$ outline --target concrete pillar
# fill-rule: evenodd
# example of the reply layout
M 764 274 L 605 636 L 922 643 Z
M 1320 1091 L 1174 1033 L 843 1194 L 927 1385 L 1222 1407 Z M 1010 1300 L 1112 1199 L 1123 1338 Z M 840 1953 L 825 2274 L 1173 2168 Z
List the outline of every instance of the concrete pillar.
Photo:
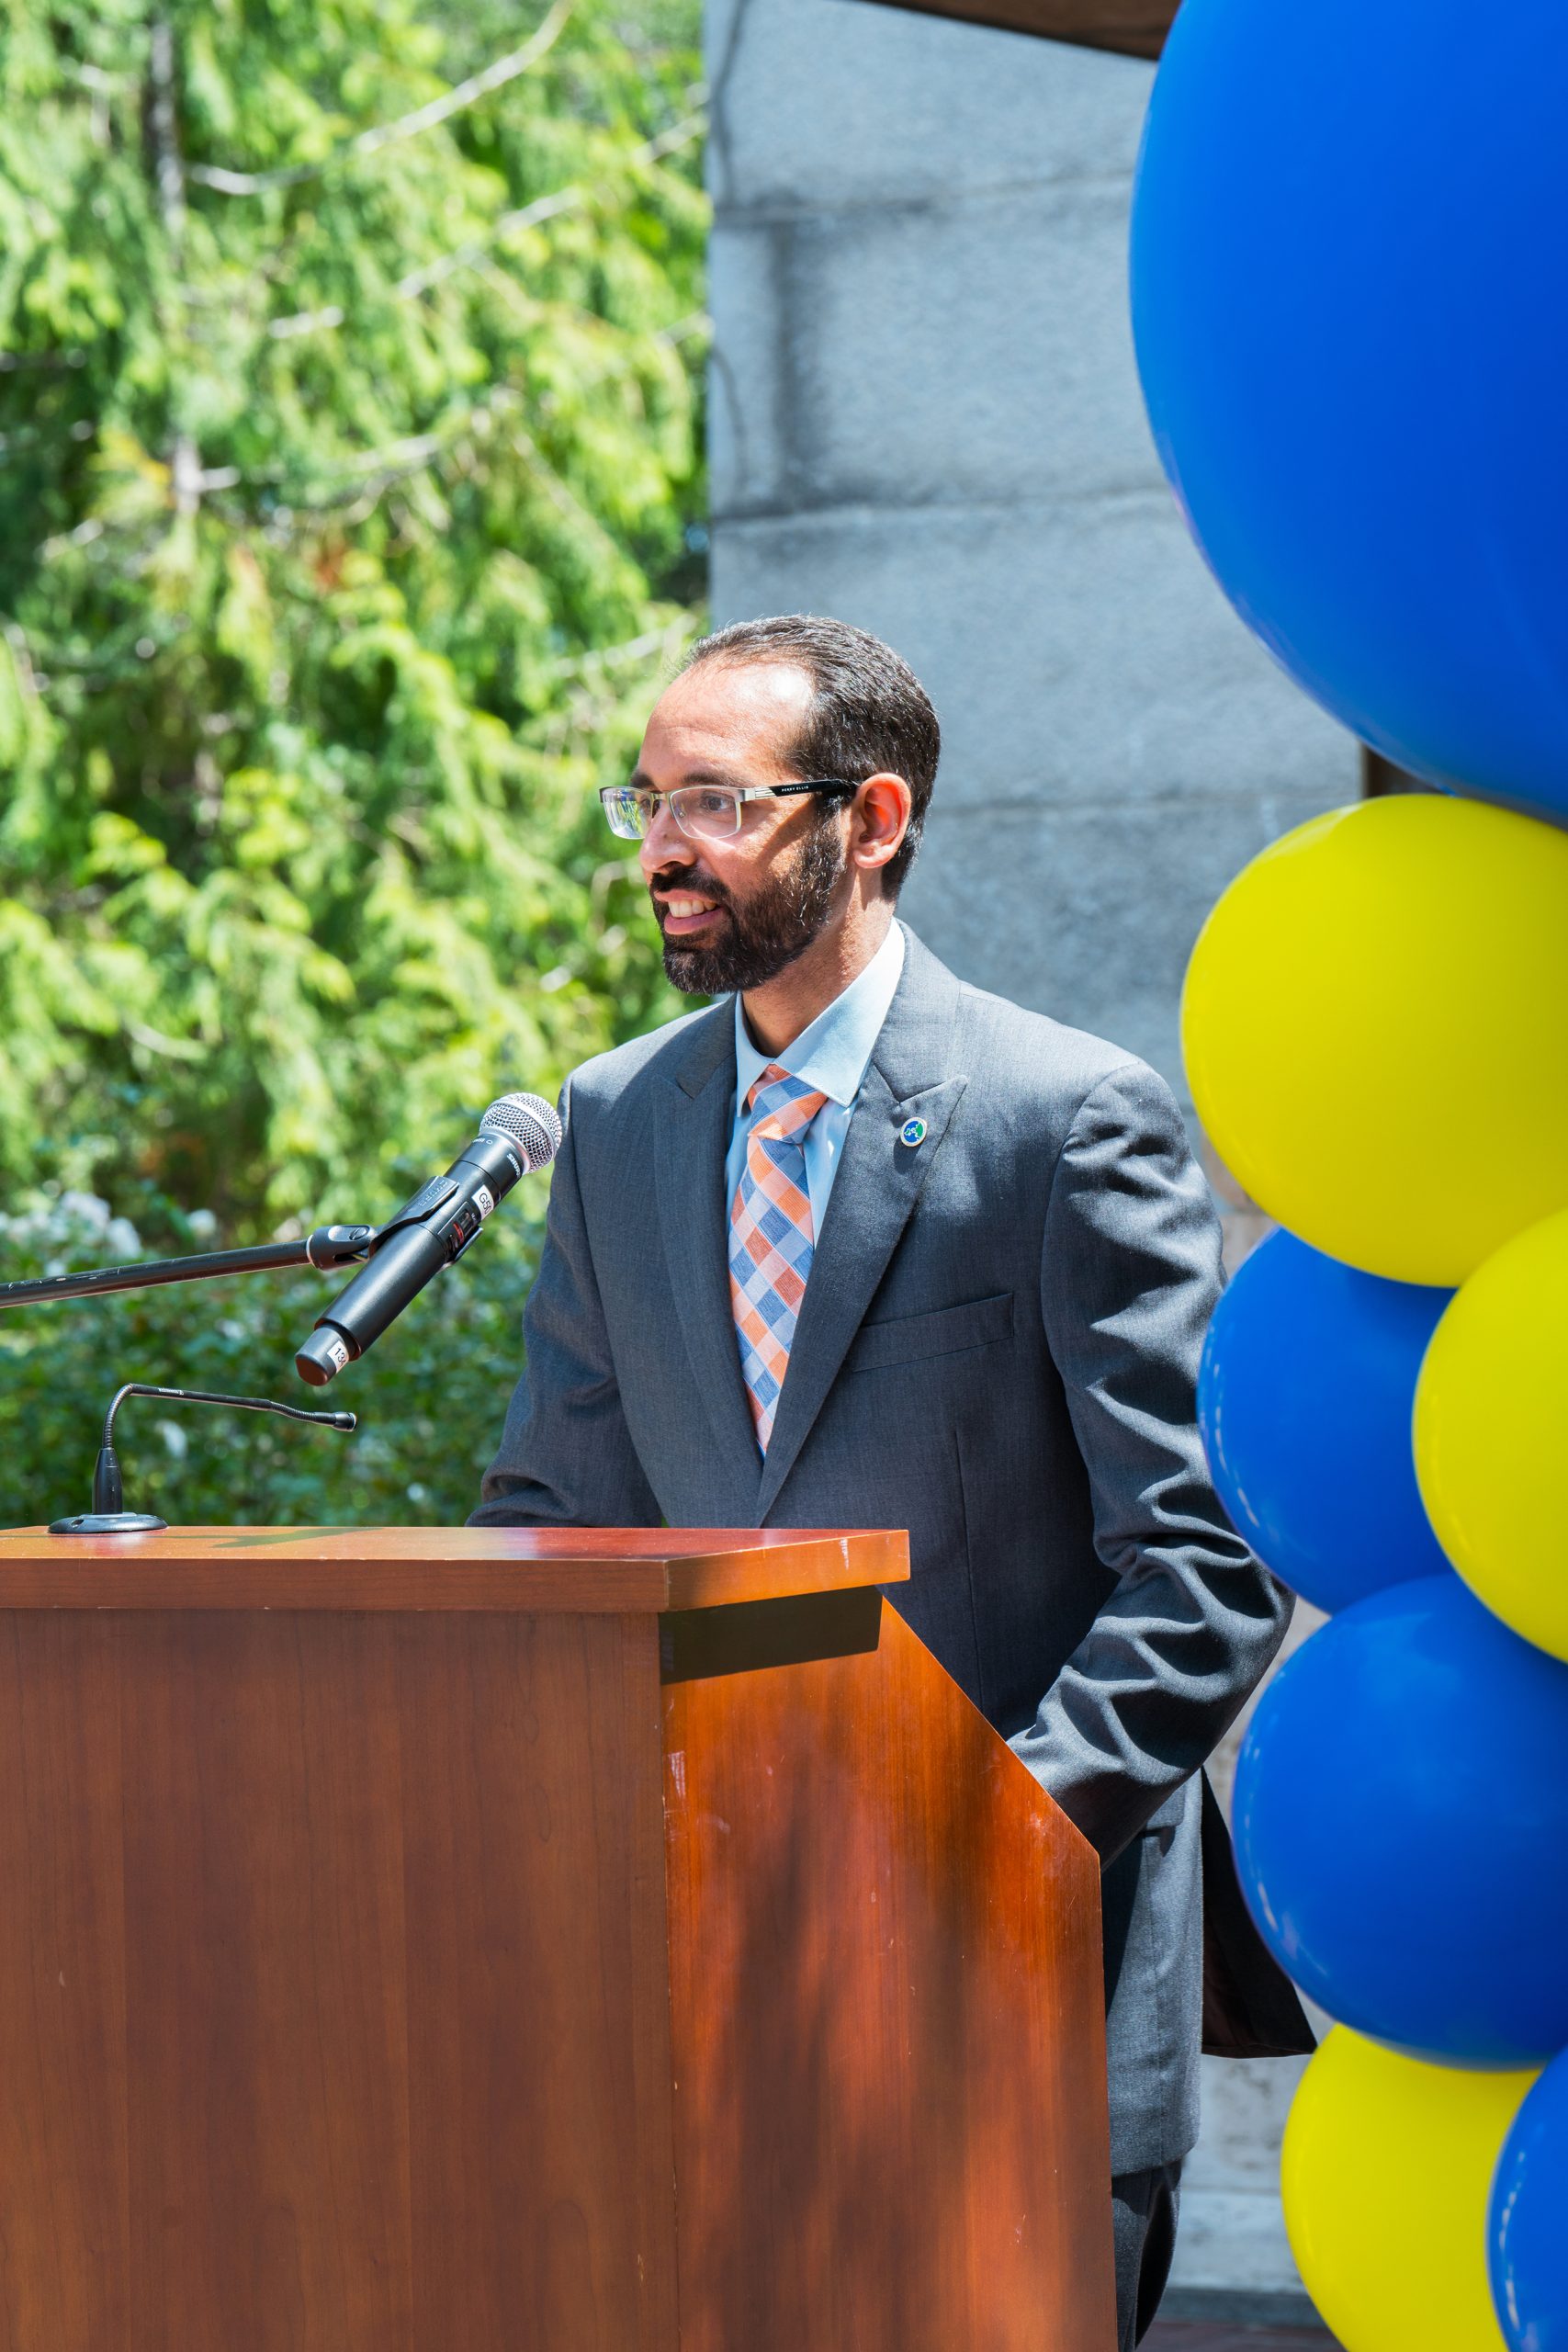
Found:
M 1153 69 L 1141 62 L 848 0 L 709 0 L 713 195 L 712 578 L 716 621 L 789 610 L 829 611 L 874 629 L 908 658 L 937 702 L 946 745 L 931 822 L 902 909 L 931 946 L 965 978 L 1111 1038 L 1152 1061 L 1184 1096 L 1176 1021 L 1181 975 L 1201 921 L 1232 874 L 1280 831 L 1359 794 L 1357 747 L 1290 684 L 1230 611 L 1189 541 L 1156 461 L 1139 399 L 1127 321 L 1125 249 L 1131 176 Z M 1279 2220 L 1273 2177 L 1288 2070 L 1214 2068 L 1178 2276 L 1186 2293 L 1290 2294 L 1296 2287 Z
M 1160 477 L 1138 397 L 1126 311 L 1125 243 L 1131 175 L 1153 69 L 1145 63 L 845 0 L 712 0 L 713 596 L 718 620 L 789 608 L 830 611 L 876 630 L 908 657 L 937 701 L 946 746 L 925 853 L 904 909 L 935 950 L 969 978 L 1115 1037 L 1180 1084 L 1175 1018 L 1180 975 L 1201 919 L 1229 876 L 1272 835 L 1359 790 L 1355 745 L 1287 682 L 1213 588 Z

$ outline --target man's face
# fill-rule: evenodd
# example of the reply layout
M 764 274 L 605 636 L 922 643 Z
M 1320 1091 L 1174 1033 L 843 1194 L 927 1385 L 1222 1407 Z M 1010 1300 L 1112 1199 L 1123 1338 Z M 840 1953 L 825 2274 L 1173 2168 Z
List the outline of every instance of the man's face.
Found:
M 842 802 L 803 797 L 744 803 L 740 832 L 722 841 L 689 839 L 661 803 L 641 848 L 640 861 L 661 933 L 666 973 L 682 992 L 716 995 L 760 987 L 804 953 L 829 920 L 847 868 Z M 635 783 L 640 788 L 662 793 L 690 784 L 754 786 L 796 780 L 779 749 L 795 741 L 811 706 L 809 674 L 792 662 L 730 664 L 716 659 L 681 675 L 660 698 L 646 729 Z

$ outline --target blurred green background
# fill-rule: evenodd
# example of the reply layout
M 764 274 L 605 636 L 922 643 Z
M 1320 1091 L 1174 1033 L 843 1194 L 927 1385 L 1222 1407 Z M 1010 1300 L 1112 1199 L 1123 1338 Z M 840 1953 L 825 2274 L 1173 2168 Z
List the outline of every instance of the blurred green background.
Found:
M 703 113 L 696 0 L 559 0 L 547 11 L 480 0 L 229 0 L 229 5 L 12 0 L 0 24 L 0 1278 L 378 1218 L 463 1145 L 497 1092 L 554 1090 L 572 1064 L 672 1012 L 636 869 L 605 830 L 592 794 L 629 767 L 647 706 L 702 619 Z M 129 1500 L 175 1520 L 460 1520 L 501 1427 L 546 1183 L 529 1179 L 459 1270 L 440 1279 L 333 1395 L 364 1417 L 352 1440 L 256 1419 L 130 1403 L 122 1427 Z M 101 1411 L 121 1378 L 258 1390 L 306 1403 L 291 1356 L 333 1289 L 326 1277 L 266 1275 L 0 1317 L 0 1523 L 84 1507 Z

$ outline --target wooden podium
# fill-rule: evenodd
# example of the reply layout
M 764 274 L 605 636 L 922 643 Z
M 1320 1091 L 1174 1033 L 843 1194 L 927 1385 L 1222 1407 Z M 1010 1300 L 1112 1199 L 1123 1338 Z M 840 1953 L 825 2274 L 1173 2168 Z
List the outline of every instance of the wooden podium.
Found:
M 124 1539 L 0 1535 L 0 2352 L 1110 2352 L 1114 2338 L 1097 1860 L 874 1588 L 907 1577 L 905 1538 L 890 1533 L 209 1529 Z

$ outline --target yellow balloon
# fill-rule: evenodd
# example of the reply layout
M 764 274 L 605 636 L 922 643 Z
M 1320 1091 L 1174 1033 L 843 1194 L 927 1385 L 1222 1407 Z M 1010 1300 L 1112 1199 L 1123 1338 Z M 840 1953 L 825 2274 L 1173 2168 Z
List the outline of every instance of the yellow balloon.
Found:
M 1428 1515 L 1450 1558 L 1486 1606 L 1531 1643 L 1568 1660 L 1568 1528 L 1562 1499 L 1562 1472 L 1568 1456 L 1568 1214 L 1559 1213 L 1515 1238 L 1469 1278 L 1438 1323 L 1417 1384 L 1414 1427 L 1417 1476 Z
M 1568 831 L 1477 801 L 1411 794 L 1371 800 L 1311 821 L 1280 839 L 1243 871 L 1213 909 L 1192 954 L 1183 998 L 1183 1050 L 1197 1110 L 1222 1160 L 1270 1215 L 1319 1250 L 1368 1272 L 1425 1284 L 1456 1284 L 1516 1232 L 1568 1204 Z
M 1296 2262 L 1315 2306 L 1347 2352 L 1506 2352 L 1487 2282 L 1486 2217 L 1491 2181 L 1502 2143 L 1536 2072 L 1487 2073 L 1439 2067 L 1402 2055 L 1337 2026 L 1309 2063 L 1290 2111 L 1283 2145 L 1281 2181 L 1286 2222 Z

